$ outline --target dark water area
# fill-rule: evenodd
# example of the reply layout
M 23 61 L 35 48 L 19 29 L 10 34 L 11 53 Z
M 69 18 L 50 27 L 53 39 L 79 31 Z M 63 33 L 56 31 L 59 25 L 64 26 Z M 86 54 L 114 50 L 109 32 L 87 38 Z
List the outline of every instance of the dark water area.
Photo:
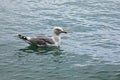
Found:
M 0 3 L 0 80 L 120 80 L 120 0 L 1 0 Z M 28 36 L 32 36 L 41 34 L 45 34 L 51 37 L 53 27 L 60 26 L 70 33 L 66 35 L 61 35 L 62 39 L 61 45 L 59 48 L 53 47 L 49 47 L 39 48 L 34 46 L 30 46 L 26 43 L 16 37 L 16 34 L 20 33 Z

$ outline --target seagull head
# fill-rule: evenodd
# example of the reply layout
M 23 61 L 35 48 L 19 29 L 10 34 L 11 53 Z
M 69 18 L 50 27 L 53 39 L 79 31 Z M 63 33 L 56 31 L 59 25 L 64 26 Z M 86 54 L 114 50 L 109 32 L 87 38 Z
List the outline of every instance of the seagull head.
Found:
M 53 34 L 60 35 L 62 33 L 63 33 L 67 34 L 68 32 L 64 30 L 60 27 L 54 27 L 53 32 L 55 33 Z

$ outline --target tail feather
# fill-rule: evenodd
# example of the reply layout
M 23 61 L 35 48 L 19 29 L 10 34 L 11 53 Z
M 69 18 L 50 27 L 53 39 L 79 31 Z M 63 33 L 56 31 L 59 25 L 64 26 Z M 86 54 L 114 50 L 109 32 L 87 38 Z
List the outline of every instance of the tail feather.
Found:
M 23 40 L 28 40 L 27 37 L 20 34 L 18 34 L 18 37 Z

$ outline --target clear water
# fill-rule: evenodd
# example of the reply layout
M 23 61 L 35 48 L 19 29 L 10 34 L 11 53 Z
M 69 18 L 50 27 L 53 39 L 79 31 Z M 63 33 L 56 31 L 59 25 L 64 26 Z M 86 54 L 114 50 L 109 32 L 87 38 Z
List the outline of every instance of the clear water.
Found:
M 120 0 L 0 0 L 0 80 L 120 80 Z M 42 34 L 46 34 L 50 36 L 51 30 L 55 26 L 61 26 L 70 33 L 66 35 L 62 35 L 62 43 L 60 48 L 37 48 L 30 46 L 21 40 L 16 37 L 16 34 L 19 33 L 29 36 L 37 35 Z

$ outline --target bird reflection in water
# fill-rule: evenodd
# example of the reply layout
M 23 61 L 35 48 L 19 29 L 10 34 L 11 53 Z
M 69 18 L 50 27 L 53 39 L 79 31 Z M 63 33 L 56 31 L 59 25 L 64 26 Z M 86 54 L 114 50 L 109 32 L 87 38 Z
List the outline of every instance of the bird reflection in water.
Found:
M 20 49 L 18 50 L 26 53 L 34 53 L 38 55 L 47 55 L 51 54 L 55 56 L 60 55 L 63 53 L 63 50 L 60 49 L 60 47 L 40 47 L 34 46 L 30 45 L 32 46 L 28 46 L 22 49 Z

